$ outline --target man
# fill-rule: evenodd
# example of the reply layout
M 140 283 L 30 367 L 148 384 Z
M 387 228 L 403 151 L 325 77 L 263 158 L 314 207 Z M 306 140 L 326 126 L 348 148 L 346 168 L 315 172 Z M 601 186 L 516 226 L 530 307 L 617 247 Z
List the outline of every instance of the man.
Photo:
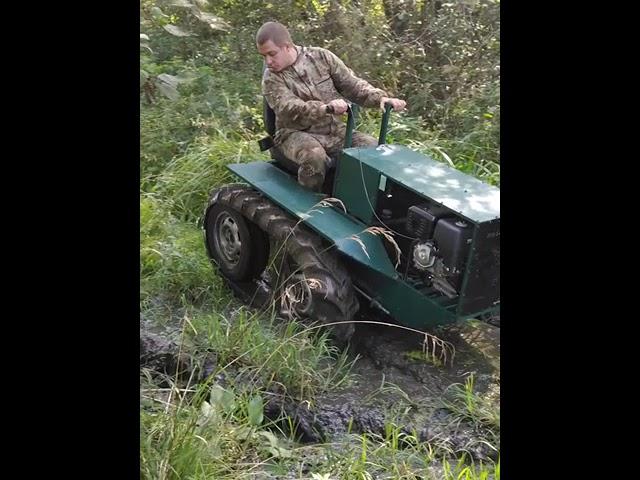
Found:
M 359 78 L 333 53 L 323 48 L 298 46 L 294 44 L 286 27 L 278 22 L 267 22 L 257 31 L 256 42 L 259 53 L 264 57 L 267 67 L 262 83 L 263 94 L 276 115 L 276 133 L 274 141 L 284 155 L 299 165 L 298 180 L 300 184 L 315 191 L 321 191 L 327 166 L 331 163 L 328 155 L 338 152 L 342 147 L 347 128 L 339 117 L 349 109 L 345 99 L 363 106 L 384 108 L 386 102 L 390 103 L 396 111 L 402 111 L 406 105 L 406 101 L 389 97 L 386 92 L 372 86 L 364 80 Z M 353 146 L 368 146 L 377 144 L 377 140 L 369 135 L 353 132 Z M 327 107 L 332 107 L 333 114 L 327 112 Z

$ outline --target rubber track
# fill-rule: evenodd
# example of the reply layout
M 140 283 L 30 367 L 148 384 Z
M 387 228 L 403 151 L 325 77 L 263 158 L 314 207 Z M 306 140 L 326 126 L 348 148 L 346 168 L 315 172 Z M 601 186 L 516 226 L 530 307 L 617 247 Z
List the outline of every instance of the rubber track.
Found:
M 327 319 L 314 319 L 322 321 L 344 321 L 351 320 L 359 307 L 350 276 L 334 251 L 327 251 L 318 235 L 314 233 L 257 191 L 245 184 L 230 184 L 213 191 L 207 209 L 216 202 L 232 208 L 263 229 L 279 246 L 285 242 L 286 251 L 306 276 L 320 280 L 320 286 L 316 291 L 328 302 L 334 305 L 341 314 L 341 318 Z

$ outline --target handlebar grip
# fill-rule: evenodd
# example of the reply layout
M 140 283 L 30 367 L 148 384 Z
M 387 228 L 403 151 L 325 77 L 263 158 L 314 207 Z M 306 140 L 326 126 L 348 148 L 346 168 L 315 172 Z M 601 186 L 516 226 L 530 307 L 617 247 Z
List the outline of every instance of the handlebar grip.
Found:
M 326 107 L 326 113 L 330 114 L 334 114 L 335 112 L 334 106 L 328 105 Z M 347 101 L 348 109 L 348 110 L 352 109 L 355 104 L 351 102 Z
M 388 124 L 390 115 L 390 111 L 394 108 L 390 102 L 385 102 L 384 107 L 385 107 L 382 119 L 380 131 L 378 141 L 378 145 L 386 144 L 386 137 L 388 129 Z

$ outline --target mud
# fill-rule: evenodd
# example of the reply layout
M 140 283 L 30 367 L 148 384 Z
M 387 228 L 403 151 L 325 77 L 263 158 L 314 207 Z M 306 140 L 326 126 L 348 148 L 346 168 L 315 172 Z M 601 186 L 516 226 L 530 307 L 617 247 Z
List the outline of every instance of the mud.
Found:
M 479 322 L 451 327 L 439 332 L 439 338 L 445 339 L 455 347 L 455 356 L 442 364 L 428 363 L 421 355 L 424 337 L 398 328 L 367 324 L 359 325 L 352 343 L 352 355 L 360 356 L 353 369 L 354 379 L 348 387 L 332 393 L 318 396 L 314 405 L 300 404 L 285 398 L 269 401 L 265 414 L 274 420 L 283 412 L 294 420 L 300 440 L 310 442 L 330 441 L 341 435 L 349 433 L 371 433 L 385 437 L 387 425 L 393 423 L 404 433 L 412 435 L 420 441 L 430 441 L 449 451 L 465 451 L 478 460 L 496 459 L 499 446 L 492 440 L 493 449 L 485 441 L 493 434 L 457 420 L 441 405 L 448 389 L 453 383 L 463 384 L 468 375 L 473 374 L 475 381 L 474 392 L 499 395 L 499 328 Z
M 350 349 L 351 358 L 359 357 L 352 370 L 353 379 L 346 387 L 334 392 L 317 396 L 314 403 L 299 402 L 279 392 L 272 392 L 265 406 L 265 417 L 275 421 L 284 414 L 293 420 L 298 438 L 303 442 L 330 442 L 348 433 L 370 433 L 385 436 L 387 425 L 392 424 L 421 441 L 429 441 L 451 452 L 466 452 L 478 460 L 495 459 L 499 448 L 499 432 L 496 438 L 493 434 L 456 417 L 444 407 L 442 401 L 452 384 L 463 384 L 471 373 L 475 378 L 474 391 L 491 396 L 498 402 L 500 379 L 500 328 L 486 323 L 474 321 L 455 325 L 433 332 L 439 338 L 448 342 L 455 348 L 455 354 L 442 361 L 433 361 L 423 353 L 423 336 L 398 328 L 363 323 L 358 325 Z M 178 368 L 185 376 L 194 365 L 178 355 L 177 331 L 166 326 L 163 330 L 152 331 L 149 320 L 141 317 L 141 367 L 164 374 L 175 373 Z M 200 361 L 197 378 L 203 379 L 215 371 L 215 352 Z M 356 320 L 364 321 L 381 319 L 361 314 Z M 226 376 L 220 376 L 215 382 L 226 384 Z M 280 427 L 287 428 L 289 423 L 283 422 Z

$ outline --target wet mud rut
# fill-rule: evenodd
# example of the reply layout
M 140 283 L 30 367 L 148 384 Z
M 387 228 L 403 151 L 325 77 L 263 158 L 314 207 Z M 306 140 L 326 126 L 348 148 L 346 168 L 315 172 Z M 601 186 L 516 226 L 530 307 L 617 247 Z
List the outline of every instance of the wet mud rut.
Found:
M 385 425 L 392 423 L 406 433 L 413 435 L 420 441 L 428 441 L 451 452 L 465 452 L 477 460 L 497 459 L 499 447 L 499 432 L 487 440 L 494 432 L 488 432 L 468 421 L 462 421 L 442 404 L 453 384 L 464 384 L 471 374 L 474 380 L 473 391 L 499 405 L 500 379 L 500 328 L 478 321 L 472 321 L 445 327 L 433 333 L 454 347 L 455 354 L 443 359 L 437 350 L 436 359 L 424 353 L 424 336 L 394 327 L 366 323 L 358 324 L 350 349 L 352 358 L 358 358 L 352 369 L 352 381 L 335 391 L 317 396 L 313 406 L 306 402 L 300 403 L 276 392 L 270 396 L 265 406 L 265 416 L 273 420 L 281 418 L 283 412 L 292 419 L 301 442 L 321 442 L 335 440 L 347 433 L 371 433 L 385 436 Z M 155 371 L 174 371 L 177 366 L 189 370 L 188 359 L 178 358 L 177 333 L 153 332 L 146 328 L 149 322 L 142 321 L 140 358 L 142 366 Z M 381 321 L 361 313 L 356 319 L 362 321 Z M 225 383 L 224 377 L 215 380 Z

